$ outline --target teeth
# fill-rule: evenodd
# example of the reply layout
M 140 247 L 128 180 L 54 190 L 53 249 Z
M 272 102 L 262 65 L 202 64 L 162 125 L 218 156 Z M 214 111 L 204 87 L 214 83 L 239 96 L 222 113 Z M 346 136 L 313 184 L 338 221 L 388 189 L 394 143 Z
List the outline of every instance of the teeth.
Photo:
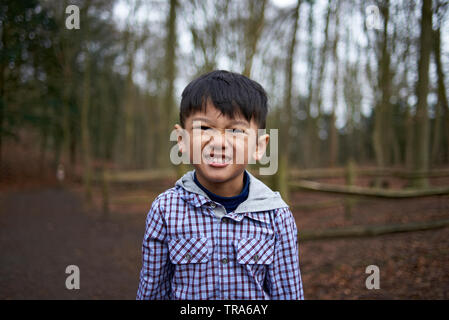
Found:
M 205 160 L 206 159 L 208 163 L 216 163 L 220 164 L 229 163 L 231 159 L 232 158 L 227 157 L 225 158 L 219 157 L 215 157 L 205 156 Z

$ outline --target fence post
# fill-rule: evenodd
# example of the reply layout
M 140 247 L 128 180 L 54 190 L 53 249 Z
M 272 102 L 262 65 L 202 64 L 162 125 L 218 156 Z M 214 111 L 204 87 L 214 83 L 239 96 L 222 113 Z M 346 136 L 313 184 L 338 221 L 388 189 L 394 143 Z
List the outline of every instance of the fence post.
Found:
M 356 176 L 355 169 L 355 162 L 351 159 L 349 159 L 346 166 L 345 171 L 345 181 L 347 186 L 351 186 L 354 185 Z M 346 219 L 348 220 L 352 218 L 352 209 L 354 204 L 354 200 L 352 196 L 346 196 L 344 200 L 344 204 L 345 218 Z
M 103 167 L 101 172 L 102 188 L 103 208 L 103 217 L 108 219 L 109 215 L 109 176 L 106 168 L 104 167 Z

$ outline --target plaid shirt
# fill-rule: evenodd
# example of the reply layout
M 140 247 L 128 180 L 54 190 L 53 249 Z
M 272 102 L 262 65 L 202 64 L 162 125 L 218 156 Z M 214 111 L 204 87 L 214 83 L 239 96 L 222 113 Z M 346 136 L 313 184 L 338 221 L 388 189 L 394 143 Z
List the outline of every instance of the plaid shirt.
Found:
M 190 300 L 213 299 L 230 299 L 234 300 L 253 299 L 304 299 L 299 264 L 297 233 L 295 221 L 288 206 L 271 210 L 253 212 L 249 211 L 239 212 L 241 205 L 234 211 L 226 214 L 223 206 L 210 200 L 205 194 L 188 191 L 179 184 L 158 196 L 154 201 L 148 214 L 142 248 L 142 264 L 137 299 L 185 299 Z

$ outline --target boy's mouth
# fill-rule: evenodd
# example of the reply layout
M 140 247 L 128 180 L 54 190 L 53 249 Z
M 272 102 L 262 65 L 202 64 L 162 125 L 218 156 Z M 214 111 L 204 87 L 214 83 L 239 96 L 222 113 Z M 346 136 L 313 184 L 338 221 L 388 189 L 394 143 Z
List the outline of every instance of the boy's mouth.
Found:
M 232 157 L 227 156 L 223 154 L 224 155 L 215 155 L 217 154 L 207 155 L 208 154 L 204 155 L 204 159 L 206 163 L 214 167 L 224 167 L 232 163 Z

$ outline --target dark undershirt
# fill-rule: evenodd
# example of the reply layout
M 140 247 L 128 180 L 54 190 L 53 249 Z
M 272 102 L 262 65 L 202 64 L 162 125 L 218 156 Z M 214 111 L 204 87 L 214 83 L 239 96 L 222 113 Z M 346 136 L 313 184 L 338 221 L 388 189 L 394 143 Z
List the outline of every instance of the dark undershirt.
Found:
M 208 195 L 211 200 L 221 204 L 224 206 L 227 212 L 231 212 L 235 210 L 238 206 L 241 203 L 247 199 L 249 192 L 249 177 L 246 171 L 244 173 L 244 185 L 242 190 L 240 194 L 232 197 L 223 197 L 215 194 L 211 192 L 201 185 L 196 176 L 196 172 L 194 172 L 194 180 L 197 185 Z

